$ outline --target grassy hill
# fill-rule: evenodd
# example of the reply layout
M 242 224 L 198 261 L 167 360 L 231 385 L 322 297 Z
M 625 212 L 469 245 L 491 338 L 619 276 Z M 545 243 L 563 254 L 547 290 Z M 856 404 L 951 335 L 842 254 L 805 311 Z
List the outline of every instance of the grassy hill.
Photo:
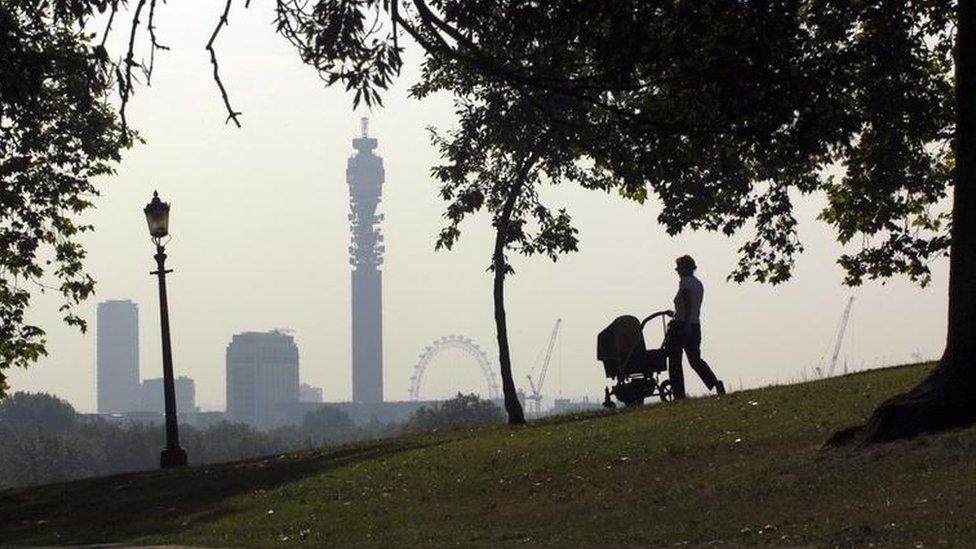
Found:
M 862 420 L 885 397 L 910 387 L 927 372 L 926 365 L 875 371 L 791 386 L 774 387 L 633 410 L 561 418 L 517 429 L 504 427 L 421 435 L 223 465 L 110 477 L 0 492 L 0 544 L 59 544 L 104 542 L 177 543 L 223 546 L 281 546 L 394 547 L 415 545 L 601 547 L 689 544 L 824 546 L 973 546 L 976 542 L 976 429 L 957 431 L 855 451 L 821 450 L 822 443 L 836 429 Z

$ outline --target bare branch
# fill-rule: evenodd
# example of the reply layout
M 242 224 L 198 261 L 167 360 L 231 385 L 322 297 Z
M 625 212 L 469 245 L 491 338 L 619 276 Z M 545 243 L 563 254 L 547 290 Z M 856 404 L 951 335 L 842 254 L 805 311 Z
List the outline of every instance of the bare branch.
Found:
M 116 14 L 118 9 L 118 0 L 113 0 L 111 4 L 111 9 L 108 20 L 100 45 L 103 49 L 104 48 L 107 38 L 111 30 L 112 25 Z
M 147 0 L 139 0 L 133 16 L 129 43 L 126 56 L 124 60 L 124 74 L 120 74 L 120 80 L 119 84 L 121 100 L 120 111 L 120 115 L 123 133 L 128 133 L 128 128 L 126 114 L 126 109 L 132 90 L 132 67 L 138 64 L 133 60 L 134 56 L 135 40 L 139 25 L 139 16 Z
M 157 0 L 151 0 L 150 5 L 150 10 L 148 22 L 148 30 L 151 44 L 150 53 L 150 61 L 148 69 L 146 72 L 147 82 L 147 86 L 151 86 L 151 79 L 154 67 L 154 58 L 156 49 L 169 51 L 170 47 L 158 43 L 155 33 L 154 17 Z
M 226 0 L 223 12 L 207 44 L 205 49 L 209 51 L 211 63 L 213 67 L 213 77 L 218 87 L 229 116 L 224 123 L 233 121 L 237 127 L 242 127 L 238 118 L 242 113 L 234 110 L 229 101 L 228 95 L 220 77 L 219 70 L 219 66 L 213 45 L 220 31 L 228 22 L 228 16 L 233 0 Z M 246 8 L 249 4 L 249 0 L 245 4 Z

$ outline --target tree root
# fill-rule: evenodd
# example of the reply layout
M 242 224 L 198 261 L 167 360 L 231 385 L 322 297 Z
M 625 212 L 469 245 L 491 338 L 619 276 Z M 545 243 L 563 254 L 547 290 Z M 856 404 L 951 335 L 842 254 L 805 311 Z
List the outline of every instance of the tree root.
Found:
M 927 432 L 934 432 L 976 424 L 976 374 L 972 365 L 960 366 L 944 358 L 933 372 L 917 386 L 906 393 L 894 396 L 880 405 L 864 425 L 847 428 L 837 432 L 827 441 L 826 446 L 835 447 L 893 441 L 912 437 Z

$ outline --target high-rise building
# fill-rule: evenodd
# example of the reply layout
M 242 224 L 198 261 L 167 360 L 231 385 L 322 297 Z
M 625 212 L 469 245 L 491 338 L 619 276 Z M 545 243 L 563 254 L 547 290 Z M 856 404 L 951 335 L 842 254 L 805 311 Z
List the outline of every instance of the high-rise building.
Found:
M 348 159 L 346 176 L 350 194 L 350 214 L 351 238 L 350 255 L 352 291 L 352 362 L 353 402 L 378 403 L 383 401 L 382 318 L 382 273 L 379 268 L 383 261 L 383 238 L 379 226 L 384 216 L 377 213 L 384 180 L 383 159 L 373 153 L 378 144 L 377 140 L 368 136 L 367 118 L 362 118 L 362 136 L 351 141 L 357 153 Z
M 226 351 L 226 380 L 227 418 L 231 421 L 243 422 L 264 429 L 285 425 L 293 422 L 299 400 L 299 360 L 298 349 L 292 336 L 278 330 L 269 332 L 250 332 L 234 335 Z
M 143 381 L 141 385 L 141 398 L 136 407 L 138 411 L 165 413 L 163 378 L 151 378 Z M 196 412 L 195 397 L 195 383 L 193 379 L 185 376 L 179 376 L 174 379 L 177 412 L 178 416 Z
M 319 403 L 323 402 L 323 389 L 318 387 L 311 386 L 305 383 L 300 383 L 300 402 L 307 403 Z
M 130 300 L 111 300 L 97 304 L 97 360 L 96 375 L 98 412 L 103 413 L 121 413 L 133 411 L 140 396 L 138 326 L 138 306 Z

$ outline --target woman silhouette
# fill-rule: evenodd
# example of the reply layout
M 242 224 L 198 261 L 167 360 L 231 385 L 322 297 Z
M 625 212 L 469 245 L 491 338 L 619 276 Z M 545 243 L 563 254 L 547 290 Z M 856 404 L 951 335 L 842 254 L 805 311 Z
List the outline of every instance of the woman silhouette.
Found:
M 697 267 L 693 257 L 685 255 L 676 259 L 676 271 L 680 278 L 678 292 L 674 299 L 675 308 L 673 318 L 669 324 L 666 339 L 668 358 L 669 375 L 675 398 L 685 398 L 685 392 L 682 361 L 682 351 L 686 354 L 693 370 L 698 374 L 709 390 L 715 389 L 718 395 L 726 394 L 723 382 L 717 379 L 711 368 L 701 357 L 701 338 L 700 313 L 704 292 L 702 283 L 694 274 Z

